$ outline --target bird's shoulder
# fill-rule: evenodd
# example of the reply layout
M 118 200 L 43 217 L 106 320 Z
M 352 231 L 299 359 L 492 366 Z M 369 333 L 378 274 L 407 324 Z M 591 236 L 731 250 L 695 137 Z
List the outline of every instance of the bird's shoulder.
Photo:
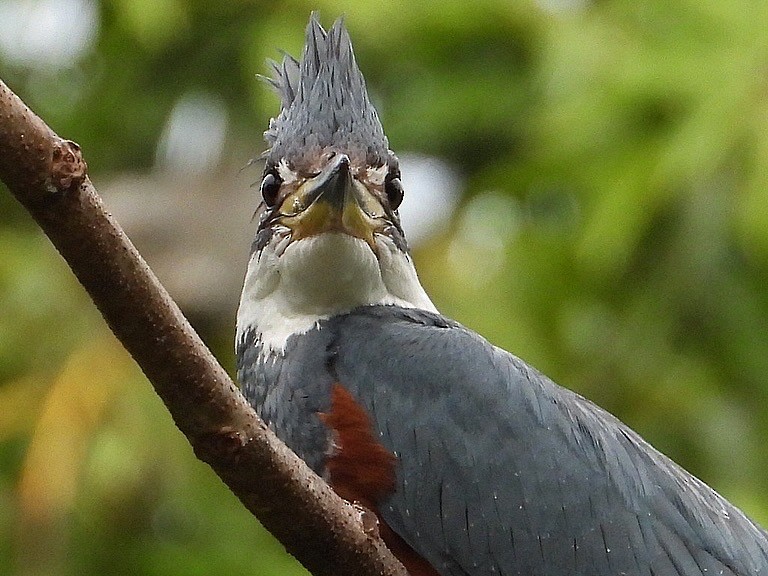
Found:
M 378 306 L 359 309 L 330 320 L 325 328 L 333 334 L 327 362 L 335 380 L 343 384 L 367 413 L 380 442 L 397 457 L 396 488 L 380 509 L 384 519 L 416 550 L 446 574 L 497 572 L 548 574 L 560 573 L 697 574 L 715 571 L 726 574 L 768 573 L 768 540 L 764 532 L 710 488 L 665 457 L 615 417 L 574 392 L 561 387 L 517 357 L 497 347 L 457 322 L 427 311 Z M 489 566 L 472 566 L 481 557 Z

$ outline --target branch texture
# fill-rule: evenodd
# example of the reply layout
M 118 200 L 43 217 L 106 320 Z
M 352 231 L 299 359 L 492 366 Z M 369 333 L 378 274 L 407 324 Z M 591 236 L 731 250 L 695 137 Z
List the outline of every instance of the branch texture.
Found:
M 116 336 L 139 364 L 201 460 L 207 462 L 240 500 L 263 523 L 308 570 L 317 575 L 406 575 L 405 571 L 377 536 L 364 532 L 358 511 L 341 499 L 296 456 L 271 433 L 246 402 L 236 386 L 208 350 L 116 222 L 109 216 L 86 173 L 86 165 L 76 144 L 61 139 L 0 80 L 0 178 L 36 220 L 84 286 Z

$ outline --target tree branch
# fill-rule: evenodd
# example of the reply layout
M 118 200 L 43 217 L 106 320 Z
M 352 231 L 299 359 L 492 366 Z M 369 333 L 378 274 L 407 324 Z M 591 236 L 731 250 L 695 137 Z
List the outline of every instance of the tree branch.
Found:
M 317 575 L 377 575 L 406 576 L 405 570 L 377 537 L 364 532 L 358 512 L 341 499 L 261 422 L 229 377 L 205 346 L 121 229 L 106 211 L 86 172 L 86 165 L 76 144 L 61 139 L 0 80 L 0 178 L 39 224 L 81 282 L 111 328 L 145 373 L 200 459 L 208 463 L 246 507 L 263 523 L 308 570 Z

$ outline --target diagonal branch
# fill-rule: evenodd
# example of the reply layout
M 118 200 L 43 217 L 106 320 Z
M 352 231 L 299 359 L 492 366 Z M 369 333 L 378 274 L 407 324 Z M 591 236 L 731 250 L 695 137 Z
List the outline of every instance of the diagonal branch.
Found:
M 335 493 L 267 429 L 208 350 L 115 221 L 108 214 L 88 177 L 78 145 L 61 139 L 0 80 L 0 178 L 33 216 L 84 286 L 116 336 L 136 360 L 202 461 L 207 462 L 240 500 L 264 524 L 306 568 L 316 575 L 378 575 L 405 576 L 406 572 L 378 538 L 363 531 L 358 512 Z

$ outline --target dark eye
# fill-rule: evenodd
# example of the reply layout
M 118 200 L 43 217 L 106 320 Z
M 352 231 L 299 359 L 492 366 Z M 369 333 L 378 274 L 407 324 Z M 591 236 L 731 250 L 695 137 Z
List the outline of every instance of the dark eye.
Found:
M 264 177 L 260 186 L 260 190 L 265 203 L 269 207 L 274 206 L 277 200 L 282 181 L 275 173 L 269 172 Z
M 388 178 L 385 182 L 385 192 L 391 208 L 392 210 L 396 210 L 400 205 L 404 196 L 403 186 L 399 177 L 394 177 L 392 178 Z

